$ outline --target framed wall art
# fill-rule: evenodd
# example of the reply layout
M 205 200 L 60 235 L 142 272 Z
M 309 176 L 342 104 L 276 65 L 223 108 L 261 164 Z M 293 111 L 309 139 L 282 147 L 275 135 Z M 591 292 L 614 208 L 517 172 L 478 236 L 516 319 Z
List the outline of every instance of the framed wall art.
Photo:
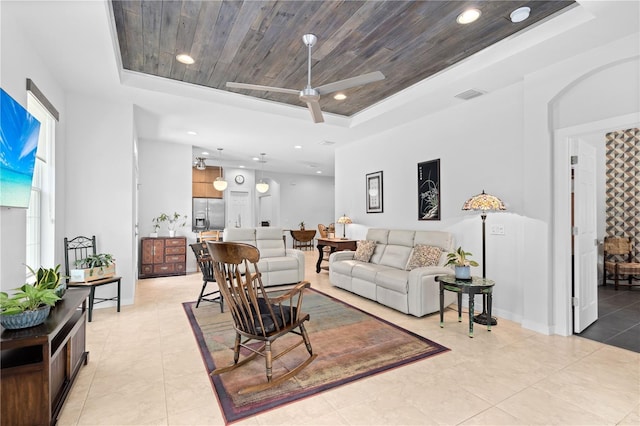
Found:
M 440 180 L 440 159 L 419 163 L 418 164 L 418 220 L 441 220 L 441 203 Z
M 366 175 L 366 213 L 383 213 L 383 171 L 379 171 L 372 173 Z

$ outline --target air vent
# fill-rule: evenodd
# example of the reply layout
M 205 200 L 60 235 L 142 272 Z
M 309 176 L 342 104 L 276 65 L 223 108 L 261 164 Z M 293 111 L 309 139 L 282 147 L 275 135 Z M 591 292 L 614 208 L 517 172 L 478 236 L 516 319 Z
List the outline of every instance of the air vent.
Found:
M 469 89 L 454 96 L 457 98 L 465 100 L 469 100 L 476 97 L 480 96 L 486 93 L 486 92 L 480 90 L 474 89 Z
M 327 146 L 334 145 L 336 142 L 324 140 L 319 143 L 320 145 L 324 145 Z

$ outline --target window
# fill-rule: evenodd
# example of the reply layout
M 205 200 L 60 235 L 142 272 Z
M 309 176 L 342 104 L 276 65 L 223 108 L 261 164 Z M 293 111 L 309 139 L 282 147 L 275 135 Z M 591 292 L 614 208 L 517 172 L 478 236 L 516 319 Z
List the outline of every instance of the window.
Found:
M 55 119 L 48 109 L 28 90 L 27 103 L 27 110 L 39 120 L 41 124 L 29 207 L 26 212 L 26 265 L 36 269 L 41 266 L 52 267 L 54 260 L 54 237 L 55 183 L 54 151 L 55 141 Z M 28 279 L 30 274 L 27 268 L 26 272 Z

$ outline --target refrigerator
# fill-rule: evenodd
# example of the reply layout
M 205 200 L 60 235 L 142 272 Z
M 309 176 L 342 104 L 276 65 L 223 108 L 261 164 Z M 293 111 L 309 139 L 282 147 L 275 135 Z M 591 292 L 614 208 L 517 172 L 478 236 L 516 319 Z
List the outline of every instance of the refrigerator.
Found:
M 208 230 L 223 230 L 225 227 L 225 203 L 223 199 L 207 198 L 193 198 L 192 225 L 193 232 L 198 232 Z

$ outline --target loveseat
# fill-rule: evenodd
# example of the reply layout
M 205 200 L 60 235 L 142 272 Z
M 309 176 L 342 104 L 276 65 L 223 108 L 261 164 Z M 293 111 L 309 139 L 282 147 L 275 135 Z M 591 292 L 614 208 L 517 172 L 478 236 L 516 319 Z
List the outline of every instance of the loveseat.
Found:
M 226 228 L 223 233 L 223 241 L 240 242 L 249 244 L 258 248 L 260 252 L 260 259 L 258 263 L 258 267 L 262 275 L 263 285 L 268 286 L 297 283 L 304 280 L 305 268 L 305 259 L 304 254 L 301 250 L 286 248 L 282 228 L 259 227 L 257 228 Z
M 421 231 L 378 229 L 368 229 L 365 242 L 358 241 L 358 250 L 335 252 L 329 257 L 329 272 L 331 284 L 405 313 L 419 317 L 439 311 L 439 283 L 435 281 L 435 276 L 454 273 L 453 269 L 443 266 L 446 262 L 446 254 L 454 249 L 454 239 L 451 233 L 436 231 Z M 454 292 L 445 292 L 445 307 L 457 300 Z M 366 249 L 362 251 L 362 246 L 368 246 L 370 258 L 366 259 L 368 253 Z

